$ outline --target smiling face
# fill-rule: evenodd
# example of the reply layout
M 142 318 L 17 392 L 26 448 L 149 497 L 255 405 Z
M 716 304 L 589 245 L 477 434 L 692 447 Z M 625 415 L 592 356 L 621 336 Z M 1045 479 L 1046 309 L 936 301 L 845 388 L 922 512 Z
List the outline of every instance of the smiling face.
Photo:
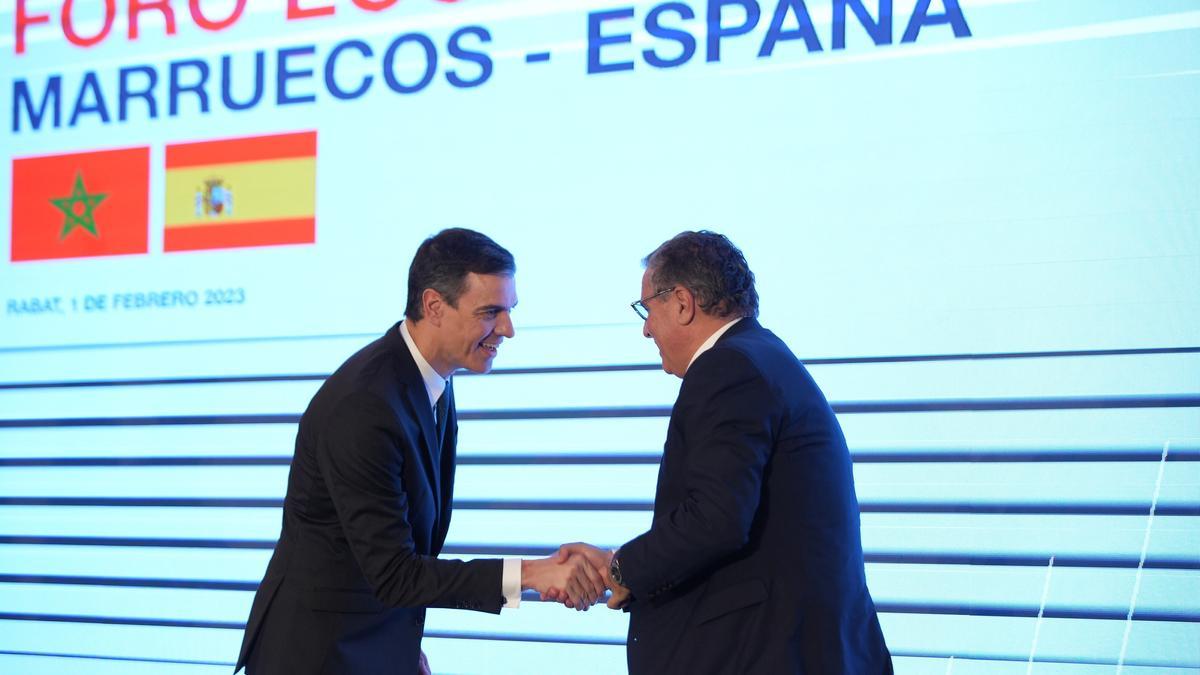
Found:
M 455 308 L 443 302 L 438 320 L 437 342 L 434 358 L 430 359 L 430 365 L 445 377 L 457 369 L 466 369 L 476 373 L 485 373 L 491 370 L 493 360 L 501 343 L 515 334 L 510 314 L 517 303 L 514 278 L 510 276 L 468 273 L 466 289 L 459 298 Z
M 673 292 L 654 296 L 662 290 L 653 286 L 651 278 L 651 270 L 647 269 L 643 275 L 641 287 L 641 298 L 651 298 L 644 301 L 648 313 L 643 325 L 643 335 L 654 340 L 659 351 L 664 371 L 682 378 L 692 353 L 686 347 L 686 334 L 679 322 L 680 308 Z

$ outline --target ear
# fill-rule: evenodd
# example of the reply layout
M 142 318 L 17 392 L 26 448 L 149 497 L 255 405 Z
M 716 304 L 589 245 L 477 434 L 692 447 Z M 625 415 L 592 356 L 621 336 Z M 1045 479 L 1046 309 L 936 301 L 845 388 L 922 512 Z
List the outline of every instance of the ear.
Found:
M 423 315 L 426 320 L 429 320 L 432 325 L 440 326 L 441 324 L 446 305 L 444 300 L 440 293 L 433 289 L 427 287 L 422 294 L 422 303 Z
M 671 296 L 671 302 L 673 306 L 675 319 L 679 325 L 689 325 L 695 320 L 697 308 L 695 298 L 691 291 L 685 287 L 680 286 L 675 289 Z

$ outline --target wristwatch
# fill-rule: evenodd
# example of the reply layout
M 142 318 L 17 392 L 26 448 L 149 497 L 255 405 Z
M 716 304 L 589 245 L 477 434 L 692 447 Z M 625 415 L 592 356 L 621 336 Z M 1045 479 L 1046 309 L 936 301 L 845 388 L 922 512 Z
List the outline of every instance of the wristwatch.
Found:
M 614 551 L 611 559 L 609 572 L 612 580 L 614 582 L 618 585 L 624 586 L 619 560 L 619 553 L 620 549 L 619 548 Z

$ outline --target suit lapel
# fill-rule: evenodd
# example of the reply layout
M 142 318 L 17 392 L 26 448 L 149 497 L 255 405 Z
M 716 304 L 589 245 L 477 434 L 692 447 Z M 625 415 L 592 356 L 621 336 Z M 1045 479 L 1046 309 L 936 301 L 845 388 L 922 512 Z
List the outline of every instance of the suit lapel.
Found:
M 427 468 L 436 468 L 436 431 L 432 409 L 428 404 L 428 394 L 423 382 L 417 382 L 406 387 L 408 402 L 416 419 L 418 420 L 421 430 L 423 457 Z
M 429 483 L 433 488 L 435 503 L 441 504 L 441 489 L 439 475 L 437 435 L 432 408 L 429 402 L 429 396 L 422 377 L 414 359 L 399 331 L 399 323 L 388 334 L 398 358 L 397 375 L 403 386 L 406 403 L 412 418 L 416 420 L 420 430 L 420 447 L 416 449 L 420 456 L 423 470 Z M 434 537 L 437 537 L 437 521 L 441 519 L 439 514 L 435 519 Z

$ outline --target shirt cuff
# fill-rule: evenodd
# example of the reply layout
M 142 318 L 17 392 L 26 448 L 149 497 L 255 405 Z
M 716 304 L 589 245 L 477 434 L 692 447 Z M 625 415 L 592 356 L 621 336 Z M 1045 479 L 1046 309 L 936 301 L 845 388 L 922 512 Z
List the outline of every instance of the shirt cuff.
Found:
M 502 594 L 504 601 L 502 608 L 515 609 L 519 608 L 521 595 L 521 558 L 504 558 L 503 563 L 502 586 Z

